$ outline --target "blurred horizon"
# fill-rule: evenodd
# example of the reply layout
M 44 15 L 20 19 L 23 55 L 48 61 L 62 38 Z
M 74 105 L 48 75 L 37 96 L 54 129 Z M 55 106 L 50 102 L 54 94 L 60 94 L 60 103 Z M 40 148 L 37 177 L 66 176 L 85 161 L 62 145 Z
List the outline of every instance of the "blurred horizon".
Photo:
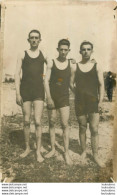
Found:
M 23 4 L 6 4 L 5 14 L 4 37 L 4 45 L 3 68 L 3 75 L 8 74 L 14 75 L 16 66 L 18 53 L 19 53 L 29 48 L 29 45 L 27 41 L 28 33 L 33 29 L 37 29 L 41 32 L 42 40 L 40 44 L 40 48 L 46 53 L 49 58 L 53 58 L 57 57 L 57 52 L 56 50 L 58 41 L 63 38 L 69 39 L 71 46 L 71 50 L 67 58 L 74 58 L 77 62 L 80 61 L 81 57 L 79 53 L 79 48 L 82 41 L 87 40 L 94 44 L 94 52 L 92 56 L 102 68 L 104 71 L 108 71 L 117 72 L 116 63 L 116 50 L 117 48 L 115 40 L 116 36 L 116 27 L 113 14 L 113 5 L 108 3 L 106 7 L 104 3 L 99 3 L 87 4 L 85 3 L 73 5 L 71 4 L 68 5 L 44 4 L 41 2 L 37 4 L 35 3 Z

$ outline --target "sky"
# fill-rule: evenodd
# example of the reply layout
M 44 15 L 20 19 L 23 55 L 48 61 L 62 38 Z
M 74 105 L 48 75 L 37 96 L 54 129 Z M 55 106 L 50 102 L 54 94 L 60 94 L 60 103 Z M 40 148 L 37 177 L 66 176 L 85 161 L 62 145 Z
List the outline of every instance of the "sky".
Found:
M 82 41 L 86 40 L 92 42 L 94 46 L 94 51 L 92 56 L 102 68 L 104 72 L 105 71 L 116 71 L 116 42 L 115 44 L 116 36 L 116 21 L 114 18 L 114 13 L 113 9 L 114 7 L 113 2 L 109 3 L 78 3 L 74 4 L 64 3 L 66 4 L 58 3 L 47 3 L 37 2 L 33 3 L 24 4 L 20 3 L 6 3 L 5 15 L 4 36 L 4 45 L 3 68 L 3 75 L 5 73 L 14 75 L 16 66 L 18 53 L 25 50 L 29 48 L 29 45 L 27 41 L 29 31 L 33 29 L 37 29 L 41 32 L 42 40 L 40 44 L 40 47 L 49 58 L 53 58 L 57 57 L 57 44 L 60 39 L 66 38 L 70 41 L 71 45 L 71 50 L 68 57 L 74 58 L 77 62 L 81 60 L 81 56 L 79 53 L 79 48 Z

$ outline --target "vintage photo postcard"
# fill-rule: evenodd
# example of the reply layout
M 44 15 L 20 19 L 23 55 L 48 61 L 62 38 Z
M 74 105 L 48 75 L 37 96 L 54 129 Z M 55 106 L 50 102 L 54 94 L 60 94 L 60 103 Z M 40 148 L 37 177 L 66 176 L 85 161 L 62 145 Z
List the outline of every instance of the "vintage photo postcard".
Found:
M 105 2 L 97 1 L 91 2 L 69 1 L 47 1 L 2 1 L 1 6 L 1 65 L 0 69 L 1 73 L 1 130 L 0 145 L 1 151 L 0 160 L 1 182 L 36 183 L 54 182 L 89 183 L 114 182 L 117 178 L 117 140 L 117 122 L 116 110 L 117 106 L 116 96 L 117 66 L 117 7 L 116 2 L 112 1 Z

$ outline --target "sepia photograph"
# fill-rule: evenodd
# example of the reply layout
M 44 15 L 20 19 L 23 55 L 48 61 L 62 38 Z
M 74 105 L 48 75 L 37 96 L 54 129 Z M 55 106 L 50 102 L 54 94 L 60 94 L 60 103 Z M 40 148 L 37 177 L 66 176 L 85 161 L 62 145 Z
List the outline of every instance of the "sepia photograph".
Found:
M 117 28 L 116 23 L 117 19 L 116 12 L 116 2 L 101 2 L 55 1 L 47 1 L 19 1 L 4 1 L 1 5 L 1 12 L 3 16 L 1 20 L 2 54 L 2 61 L 1 102 L 1 130 L 0 145 L 1 149 L 0 162 L 1 171 L 2 175 L 1 182 L 47 183 L 64 183 L 90 183 L 113 182 L 114 178 L 114 168 L 116 152 L 114 141 L 115 135 L 115 130 L 114 122 L 115 116 L 117 69 L 116 65 L 117 59 L 116 50 L 117 52 L 116 35 Z

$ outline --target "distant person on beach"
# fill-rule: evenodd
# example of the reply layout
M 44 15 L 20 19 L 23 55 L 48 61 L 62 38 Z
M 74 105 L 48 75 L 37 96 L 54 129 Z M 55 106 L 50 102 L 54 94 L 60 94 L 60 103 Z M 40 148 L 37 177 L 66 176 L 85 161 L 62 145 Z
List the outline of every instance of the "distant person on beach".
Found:
M 40 49 L 38 47 L 41 40 L 41 35 L 39 31 L 37 30 L 32 30 L 31 32 L 30 30 L 28 37 L 28 41 L 30 45 L 30 49 L 25 51 L 20 54 L 18 58 L 15 76 L 16 94 L 16 101 L 18 105 L 22 107 L 23 114 L 24 120 L 24 132 L 25 142 L 26 148 L 23 154 L 19 156 L 23 158 L 26 157 L 30 152 L 30 146 L 29 142 L 30 134 L 30 121 L 32 105 L 33 104 L 34 111 L 34 115 L 36 134 L 36 142 L 37 146 L 36 151 L 37 160 L 38 162 L 42 162 L 44 160 L 41 154 L 41 134 L 42 136 L 41 119 L 43 110 L 45 94 L 44 89 L 43 79 L 44 75 L 44 65 L 47 61 L 47 60 Z M 22 77 L 20 82 L 20 74 L 22 70 Z
M 109 102 L 112 102 L 113 92 L 114 89 L 116 85 L 116 81 L 112 73 L 111 72 L 110 70 L 107 74 L 105 82 L 106 84 L 106 89 L 107 95 Z
M 69 40 L 65 39 L 63 39 L 58 42 L 58 46 L 57 50 L 58 52 L 58 56 L 57 58 L 52 60 L 51 63 L 48 64 L 47 69 L 45 80 L 45 87 L 47 98 L 47 103 L 49 119 L 49 126 L 51 145 L 51 151 L 44 157 L 49 158 L 55 155 L 55 130 L 56 112 L 57 108 L 59 110 L 61 119 L 61 125 L 63 132 L 63 137 L 65 154 L 64 156 L 67 164 L 72 164 L 72 161 L 69 154 L 69 116 L 70 112 L 69 103 L 69 93 L 70 81 L 72 82 L 73 77 L 72 77 L 74 70 L 74 68 L 76 65 L 74 61 L 74 65 L 68 58 L 67 60 L 67 56 L 70 50 L 70 44 Z
M 80 53 L 82 57 L 82 59 L 77 65 L 75 76 L 75 87 L 72 86 L 72 90 L 74 91 L 75 95 L 75 110 L 79 125 L 79 135 L 81 148 L 82 150 L 81 159 L 84 160 L 86 159 L 86 138 L 87 122 L 89 122 L 89 126 L 91 133 L 91 144 L 93 155 L 95 161 L 99 166 L 103 166 L 104 165 L 101 161 L 98 154 L 98 138 L 99 114 L 102 110 L 102 104 L 104 93 L 104 87 L 103 74 L 101 70 L 101 67 L 94 61 L 96 60 L 91 60 L 91 55 L 93 51 L 93 44 L 87 41 L 85 41 L 81 43 L 80 48 Z

